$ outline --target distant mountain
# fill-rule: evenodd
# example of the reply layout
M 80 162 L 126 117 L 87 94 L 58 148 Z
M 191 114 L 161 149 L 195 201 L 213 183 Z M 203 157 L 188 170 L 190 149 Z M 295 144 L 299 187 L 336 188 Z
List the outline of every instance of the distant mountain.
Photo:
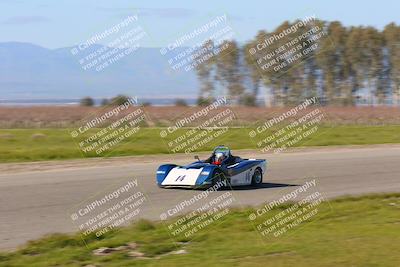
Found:
M 198 82 L 194 71 L 187 72 L 183 70 L 175 71 L 168 65 L 168 58 L 161 55 L 158 48 L 140 48 L 136 51 L 126 56 L 98 73 L 93 69 L 84 71 L 79 63 L 80 56 L 71 55 L 71 48 L 49 49 L 28 43 L 8 42 L 0 44 L 0 99 L 78 98 L 83 96 L 106 97 L 122 94 L 151 97 L 180 96 L 192 96 L 197 94 Z M 91 46 L 91 52 L 102 46 Z

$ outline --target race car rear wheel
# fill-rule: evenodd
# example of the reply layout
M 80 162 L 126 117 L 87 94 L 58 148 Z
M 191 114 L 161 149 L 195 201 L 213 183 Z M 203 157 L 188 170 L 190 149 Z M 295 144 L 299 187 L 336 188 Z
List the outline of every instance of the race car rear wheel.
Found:
M 262 172 L 260 168 L 257 168 L 254 172 L 254 173 L 252 177 L 252 185 L 258 186 L 262 184 L 263 177 Z

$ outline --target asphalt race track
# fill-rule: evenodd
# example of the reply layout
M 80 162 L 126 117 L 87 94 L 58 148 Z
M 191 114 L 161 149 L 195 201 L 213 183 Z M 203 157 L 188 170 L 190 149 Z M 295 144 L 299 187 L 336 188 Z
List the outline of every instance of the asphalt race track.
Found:
M 193 190 L 161 189 L 156 186 L 154 178 L 155 171 L 161 163 L 174 162 L 184 164 L 194 161 L 188 155 L 166 156 L 132 158 L 110 161 L 107 165 L 100 161 L 90 161 L 86 164 L 72 162 L 67 166 L 61 163 L 51 163 L 50 166 L 31 168 L 30 164 L 13 164 L 11 169 L 4 168 L 5 164 L 0 164 L 0 249 L 12 249 L 28 240 L 35 239 L 52 232 L 73 232 L 78 230 L 71 219 L 71 214 L 76 206 L 94 195 L 101 195 L 133 179 L 137 179 L 139 186 L 148 199 L 140 216 L 149 219 L 159 220 L 161 214 L 181 201 L 199 193 Z M 268 172 L 264 178 L 264 185 L 257 189 L 249 187 L 239 188 L 232 192 L 240 205 L 259 205 L 275 198 L 315 178 L 317 182 L 318 189 L 327 199 L 343 195 L 354 195 L 383 192 L 400 192 L 400 145 L 380 145 L 379 146 L 305 149 L 278 154 L 263 154 L 247 151 L 236 155 L 254 158 L 265 158 L 269 161 Z M 225 190 L 215 193 L 223 194 Z

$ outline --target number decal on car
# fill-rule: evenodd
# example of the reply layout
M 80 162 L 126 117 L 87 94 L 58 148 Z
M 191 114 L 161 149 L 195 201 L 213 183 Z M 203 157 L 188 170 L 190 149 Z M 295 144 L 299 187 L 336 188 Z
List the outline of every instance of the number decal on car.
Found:
M 175 181 L 178 182 L 178 181 L 181 182 L 183 181 L 186 176 L 187 175 L 179 175 L 176 179 Z
M 250 172 L 249 170 L 246 174 L 246 176 L 245 181 L 248 182 L 250 181 L 250 175 L 251 177 Z

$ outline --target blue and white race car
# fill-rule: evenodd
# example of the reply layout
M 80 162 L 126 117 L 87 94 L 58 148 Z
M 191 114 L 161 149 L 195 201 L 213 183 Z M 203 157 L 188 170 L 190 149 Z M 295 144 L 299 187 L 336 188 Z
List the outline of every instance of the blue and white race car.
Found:
M 214 185 L 222 183 L 231 186 L 253 185 L 258 186 L 262 184 L 264 175 L 266 170 L 266 159 L 244 159 L 232 155 L 230 149 L 225 146 L 217 146 L 214 150 L 211 156 L 205 160 L 201 160 L 196 156 L 197 161 L 185 166 L 180 166 L 173 164 L 164 164 L 159 167 L 156 174 L 156 180 L 159 187 L 168 188 L 174 188 L 178 187 L 185 188 L 208 188 Z

